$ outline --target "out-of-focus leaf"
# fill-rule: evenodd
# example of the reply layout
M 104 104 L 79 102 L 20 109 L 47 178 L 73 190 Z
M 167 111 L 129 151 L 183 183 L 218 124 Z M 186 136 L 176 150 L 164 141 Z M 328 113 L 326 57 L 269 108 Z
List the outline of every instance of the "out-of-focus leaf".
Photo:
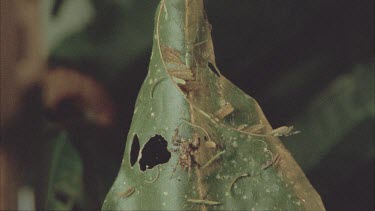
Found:
M 325 205 L 328 210 L 374 210 L 375 206 L 373 199 L 375 198 L 374 187 L 374 182 L 375 174 L 373 166 L 375 165 L 374 161 L 375 155 L 374 133 L 375 123 L 374 118 L 368 118 L 353 128 L 347 131 L 347 134 L 341 138 L 340 143 L 336 145 L 320 160 L 319 164 L 315 166 L 307 173 L 310 179 L 325 201 Z
M 50 159 L 48 177 L 48 184 L 47 197 L 46 197 L 44 209 L 49 210 L 70 210 L 82 200 L 83 196 L 83 166 L 79 155 L 75 148 L 73 147 L 68 138 L 66 133 L 62 132 L 55 139 L 51 140 L 49 149 L 50 155 Z
M 84 114 L 87 120 L 92 122 L 100 126 L 108 126 L 113 125 L 115 108 L 112 100 L 102 85 L 89 76 L 82 74 L 77 71 L 61 67 L 49 71 L 43 81 L 43 102 L 46 107 L 54 112 L 63 119 L 68 119 L 69 115 L 63 108 L 59 108 L 61 104 L 65 104 L 69 103 L 76 106 L 79 111 Z
M 293 122 L 298 129 L 303 132 L 299 135 L 288 139 L 285 143 L 287 147 L 304 170 L 308 171 L 317 166 L 322 159 L 344 140 L 344 137 L 351 133 L 351 130 L 369 119 L 374 118 L 374 93 L 372 92 L 374 85 L 374 79 L 373 64 L 357 66 L 352 73 L 343 75 L 336 79 L 331 86 L 315 99 L 308 110 L 304 112 L 303 116 Z M 356 143 L 361 145 L 361 142 Z
M 47 47 L 49 53 L 65 38 L 72 35 L 72 34 L 80 31 L 93 19 L 94 15 L 94 11 L 91 4 L 90 0 L 81 0 L 77 1 L 71 0 L 43 0 L 43 15 L 45 22 L 46 26 L 45 30 L 46 36 L 45 47 Z
M 325 210 L 319 196 L 289 153 L 283 146 L 278 138 L 270 135 L 272 129 L 256 101 L 241 91 L 218 72 L 215 62 L 209 24 L 203 10 L 203 1 L 197 0 L 185 1 L 181 0 L 167 1 L 162 0 L 156 12 L 153 50 L 148 74 L 138 96 L 131 128 L 128 134 L 127 145 L 120 172 L 103 205 L 104 210 L 166 209 L 173 210 L 213 209 L 217 210 L 240 209 L 267 210 L 271 209 L 290 210 Z M 252 133 L 250 128 L 260 124 L 263 125 L 263 134 Z
M 105 70 L 104 76 L 110 78 L 120 71 L 147 49 L 151 45 L 152 27 L 152 18 L 157 1 L 143 1 L 139 0 L 117 1 L 107 1 L 97 0 L 92 2 L 95 9 L 95 19 L 83 30 L 67 38 L 56 47 L 52 53 L 53 58 L 59 60 L 68 61 L 71 63 L 80 63 L 84 61 L 91 61 L 98 69 Z

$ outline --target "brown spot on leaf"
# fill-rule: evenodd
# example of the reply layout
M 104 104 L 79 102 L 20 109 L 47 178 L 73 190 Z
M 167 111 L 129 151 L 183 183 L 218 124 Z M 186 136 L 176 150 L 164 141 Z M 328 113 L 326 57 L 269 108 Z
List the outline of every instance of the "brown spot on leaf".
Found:
M 215 115 L 218 119 L 222 119 L 234 111 L 234 107 L 230 104 L 229 103 L 223 106 L 217 111 L 216 110 Z
M 169 70 L 168 72 L 171 76 L 187 81 L 191 80 L 195 80 L 194 76 L 192 72 L 189 68 L 184 68 L 182 69 L 177 69 Z
M 127 190 L 118 194 L 120 197 L 124 197 L 125 198 L 130 196 L 134 193 L 135 189 L 134 187 L 129 187 Z
M 251 126 L 243 129 L 244 133 L 245 132 L 251 133 L 258 134 L 264 133 L 264 128 L 266 127 L 262 124 L 257 124 L 252 126 Z
M 179 64 L 183 64 L 183 61 L 181 59 L 181 53 L 176 50 L 172 48 L 165 45 L 161 45 L 161 50 L 163 57 L 164 60 L 168 63 Z
M 276 136 L 289 136 L 291 135 L 300 133 L 300 131 L 293 131 L 293 126 L 282 126 L 280 127 L 275 129 L 271 131 L 271 135 Z

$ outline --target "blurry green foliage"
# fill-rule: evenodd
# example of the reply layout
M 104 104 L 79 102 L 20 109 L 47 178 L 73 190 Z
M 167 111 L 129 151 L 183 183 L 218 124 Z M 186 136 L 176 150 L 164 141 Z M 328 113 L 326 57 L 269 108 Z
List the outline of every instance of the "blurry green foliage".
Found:
M 315 97 L 310 106 L 305 112 L 305 114 L 296 119 L 293 123 L 299 130 L 304 131 L 298 136 L 291 137 L 284 143 L 292 153 L 295 158 L 307 172 L 315 168 L 319 168 L 319 163 L 326 157 L 328 153 L 333 153 L 334 147 L 341 144 L 345 137 L 352 132 L 351 130 L 356 128 L 363 123 L 374 118 L 374 93 L 367 90 L 373 89 L 374 81 L 373 63 L 365 65 L 360 65 L 354 68 L 352 73 L 343 74 L 330 84 L 331 86 Z M 375 153 L 373 145 L 367 140 L 353 140 L 353 144 L 359 145 L 364 150 L 354 158 L 361 159 L 370 160 L 375 158 Z M 347 156 L 356 152 L 351 152 L 352 148 L 348 148 Z
M 84 61 L 95 61 L 96 68 L 105 71 L 98 74 L 106 79 L 117 76 L 115 75 L 148 49 L 151 45 L 150 35 L 152 34 L 153 26 L 153 16 L 158 1 L 147 1 L 149 2 L 135 0 L 119 1 L 113 1 L 91 0 L 91 5 L 87 4 L 83 11 L 90 11 L 91 7 L 95 10 L 95 15 L 88 24 L 82 26 L 78 32 L 68 37 L 61 42 L 52 50 L 51 54 L 56 58 L 73 63 L 78 63 Z M 57 15 L 64 19 L 64 12 L 68 13 L 71 11 L 63 10 Z M 82 17 L 77 17 L 71 25 L 78 25 L 75 22 L 81 22 Z M 49 27 L 52 32 L 54 27 Z
M 369 63 L 355 66 L 351 73 L 342 74 L 333 81 L 327 89 L 315 96 L 310 105 L 305 112 L 293 121 L 296 127 L 302 131 L 300 135 L 288 138 L 284 143 L 291 152 L 294 157 L 317 187 L 322 197 L 326 198 L 332 210 L 366 210 L 373 205 L 374 189 L 374 184 L 373 180 L 374 172 L 375 147 L 374 142 L 374 111 L 375 107 L 374 98 L 374 63 Z M 336 201 L 328 201 L 330 198 L 338 200 Z
M 88 0 L 73 1 L 71 0 L 64 1 L 58 0 L 60 1 L 43 0 L 43 10 L 44 22 L 46 38 L 45 45 L 47 48 L 49 53 L 64 39 L 73 34 L 78 32 L 88 24 L 93 18 L 95 14 L 92 6 L 90 1 Z
M 48 166 L 49 166 L 48 176 L 47 193 L 44 209 L 49 210 L 72 210 L 74 206 L 78 204 L 83 198 L 83 164 L 77 151 L 68 138 L 66 133 L 61 133 L 55 139 L 50 140 L 48 152 L 51 154 L 46 156 L 50 158 Z

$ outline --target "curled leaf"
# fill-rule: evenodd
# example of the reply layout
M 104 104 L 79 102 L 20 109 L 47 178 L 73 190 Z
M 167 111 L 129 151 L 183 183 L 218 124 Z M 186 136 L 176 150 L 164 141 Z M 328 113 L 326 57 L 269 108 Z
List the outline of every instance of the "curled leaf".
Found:
M 290 154 L 277 137 L 271 135 L 272 128 L 255 100 L 247 95 L 220 74 L 215 64 L 211 34 L 211 27 L 204 12 L 202 0 L 161 0 L 156 13 L 153 50 L 149 67 L 149 72 L 138 95 L 133 120 L 128 135 L 128 143 L 137 134 L 141 148 L 147 148 L 148 141 L 157 134 L 165 139 L 169 153 L 158 154 L 152 158 L 160 170 L 158 178 L 153 184 L 147 183 L 148 178 L 153 178 L 155 174 L 150 168 L 139 169 L 143 165 L 140 161 L 131 166 L 128 160 L 131 152 L 130 146 L 125 148 L 124 160 L 119 173 L 103 205 L 103 210 L 145 210 L 149 209 L 170 210 L 268 210 L 272 209 L 285 210 L 325 210 L 321 199 Z M 115 195 L 125 183 L 138 189 L 137 194 L 125 200 L 120 200 Z M 249 180 L 245 179 L 238 180 L 238 175 L 256 175 Z M 250 132 L 243 131 L 250 126 L 261 124 Z M 227 188 L 232 186 L 235 181 L 230 195 Z M 155 89 L 155 83 L 163 79 L 163 83 L 159 83 Z M 153 153 L 144 152 L 141 157 L 146 156 Z M 277 160 L 278 154 L 282 159 Z M 162 160 L 167 162 L 157 162 Z

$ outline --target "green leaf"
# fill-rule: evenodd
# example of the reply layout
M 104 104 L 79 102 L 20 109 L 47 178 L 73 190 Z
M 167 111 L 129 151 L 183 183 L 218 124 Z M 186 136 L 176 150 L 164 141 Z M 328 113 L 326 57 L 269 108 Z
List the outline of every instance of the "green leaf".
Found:
M 203 9 L 203 1 L 198 0 L 184 1 L 180 0 L 166 1 L 162 0 L 156 12 L 153 49 L 148 74 L 139 93 L 130 130 L 128 134 L 127 145 L 119 174 L 103 204 L 103 210 L 136 210 L 147 209 L 194 210 L 198 209 L 233 210 L 247 209 L 260 210 L 325 210 L 320 197 L 311 185 L 297 164 L 277 137 L 271 135 L 272 129 L 256 101 L 244 93 L 220 74 L 216 66 L 211 35 L 211 29 Z
M 78 203 L 82 200 L 83 194 L 83 165 L 78 153 L 69 140 L 66 133 L 62 131 L 55 139 L 51 140 L 50 147 L 50 151 L 51 157 L 49 165 L 48 180 L 48 187 L 44 210 L 70 210 Z
M 294 121 L 297 128 L 302 131 L 301 135 L 292 137 L 285 142 L 287 147 L 304 170 L 309 171 L 321 164 L 320 161 L 326 157 L 332 150 L 343 142 L 346 136 L 350 134 L 354 128 L 369 120 L 374 118 L 374 110 L 375 104 L 372 90 L 374 83 L 373 63 L 371 64 L 357 66 L 352 72 L 341 76 L 334 81 L 329 88 L 323 91 L 304 113 L 304 115 Z M 369 151 L 368 153 L 364 152 L 359 155 L 370 158 L 374 158 L 372 147 L 366 147 Z
M 49 52 L 64 39 L 76 32 L 82 30 L 89 22 L 94 16 L 94 12 L 89 0 L 73 1 L 62 1 L 61 5 L 57 14 L 53 17 L 51 14 L 52 9 L 56 0 L 43 0 L 43 14 L 46 27 L 46 38 L 45 45 L 48 49 L 48 53 Z
M 152 11 L 156 8 L 157 1 L 126 0 L 128 1 L 106 1 L 96 0 L 92 2 L 94 9 L 95 16 L 87 26 L 78 32 L 66 38 L 55 47 L 50 55 L 55 59 L 69 62 L 74 64 L 78 64 L 89 61 L 97 68 L 101 70 L 100 75 L 110 79 L 120 72 L 124 72 L 124 68 L 146 51 L 151 45 L 151 39 L 149 39 L 152 34 Z

